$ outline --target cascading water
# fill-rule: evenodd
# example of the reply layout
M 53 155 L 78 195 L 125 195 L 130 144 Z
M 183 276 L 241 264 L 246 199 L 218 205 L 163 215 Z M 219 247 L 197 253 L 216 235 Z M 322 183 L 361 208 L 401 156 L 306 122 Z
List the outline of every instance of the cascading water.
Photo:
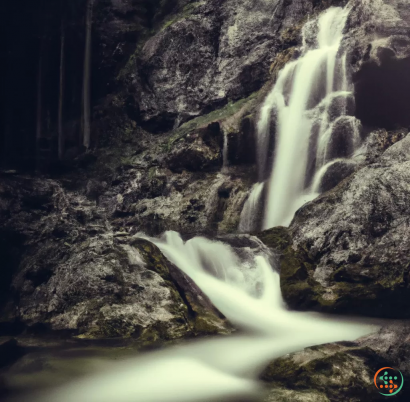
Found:
M 303 29 L 303 44 L 300 58 L 289 63 L 280 71 L 276 84 L 265 101 L 260 114 L 257 145 L 259 176 L 261 181 L 266 179 L 266 173 L 270 171 L 268 180 L 263 225 L 264 229 L 280 225 L 287 226 L 298 208 L 318 195 L 312 185 L 315 175 L 319 174 L 323 175 L 323 167 L 336 158 L 351 157 L 360 144 L 359 122 L 352 116 L 347 116 L 349 100 L 353 97 L 347 74 L 346 54 L 339 56 L 344 29 L 350 9 L 334 7 L 320 15 L 318 19 L 308 22 Z M 276 142 L 273 164 L 269 155 L 269 145 L 272 141 Z M 351 144 L 344 146 L 342 151 L 336 149 L 340 141 Z M 344 139 L 335 138 L 344 134 Z M 345 132 L 351 138 L 346 138 Z M 276 126 L 275 130 L 270 129 Z
M 256 183 L 252 188 L 243 208 L 240 219 L 240 223 L 238 229 L 240 233 L 250 233 L 258 229 L 258 212 L 261 208 L 260 202 L 261 203 L 264 186 L 264 182 L 261 183 Z
M 376 326 L 328 317 L 319 314 L 293 312 L 288 310 L 281 296 L 278 273 L 269 265 L 272 258 L 268 249 L 262 245 L 258 248 L 247 248 L 240 255 L 229 245 L 199 237 L 184 242 L 177 232 L 167 232 L 162 239 L 149 239 L 159 247 L 166 257 L 191 278 L 221 312 L 238 328 L 243 330 L 242 334 L 197 341 L 180 346 L 149 353 L 111 367 L 107 371 L 71 384 L 39 398 L 43 402 L 199 402 L 243 400 L 260 396 L 260 388 L 256 380 L 261 370 L 273 359 L 288 353 L 316 344 L 345 340 L 352 340 L 376 330 Z

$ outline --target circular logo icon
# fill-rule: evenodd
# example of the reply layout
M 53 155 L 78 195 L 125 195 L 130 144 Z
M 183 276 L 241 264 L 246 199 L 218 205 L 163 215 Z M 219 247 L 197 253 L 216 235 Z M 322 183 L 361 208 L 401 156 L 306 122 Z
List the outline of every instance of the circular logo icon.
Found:
M 392 396 L 398 394 L 401 390 L 403 386 L 404 381 L 402 373 L 398 370 L 390 367 L 384 367 L 377 371 L 374 377 L 374 383 L 381 395 L 388 396 Z

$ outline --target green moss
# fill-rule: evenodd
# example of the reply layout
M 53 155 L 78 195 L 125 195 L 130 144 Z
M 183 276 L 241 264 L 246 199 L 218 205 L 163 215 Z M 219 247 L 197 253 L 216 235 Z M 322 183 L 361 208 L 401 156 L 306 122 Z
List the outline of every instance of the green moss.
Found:
M 291 47 L 277 54 L 273 63 L 271 64 L 269 72 L 273 78 L 275 80 L 276 80 L 279 72 L 283 69 L 286 64 L 292 60 L 296 51 L 296 47 Z
M 281 227 L 278 227 L 256 234 L 267 246 L 278 252 L 280 259 L 280 281 L 282 293 L 285 300 L 292 308 L 301 309 L 317 308 L 320 298 L 324 291 L 320 286 L 313 278 L 313 274 L 315 269 L 315 265 L 310 259 L 307 252 L 300 248 L 294 249 L 292 245 L 290 233 L 287 228 Z
M 136 239 L 130 244 L 134 247 L 140 251 L 146 263 L 146 268 L 159 274 L 161 277 L 167 281 L 171 280 L 169 271 L 168 266 L 168 262 L 157 246 L 150 242 L 146 240 L 142 239 Z
M 148 178 L 151 180 L 155 177 L 157 169 L 156 167 L 151 167 L 148 172 Z
M 194 330 L 195 334 L 204 335 L 215 335 L 220 333 L 221 327 L 215 324 L 215 317 L 197 316 L 195 320 L 194 321 Z
M 155 345 L 159 346 L 159 345 L 163 343 L 163 339 L 161 338 L 160 331 L 159 331 L 154 327 L 150 326 L 150 327 L 144 329 L 141 334 L 139 338 L 139 343 L 141 347 L 145 347 Z
M 208 114 L 200 116 L 185 123 L 178 128 L 174 132 L 163 145 L 163 152 L 169 152 L 174 144 L 184 138 L 188 134 L 213 122 L 219 122 L 233 115 L 241 110 L 245 106 L 256 99 L 259 93 L 259 91 L 253 93 L 248 97 L 235 102 L 231 101 L 224 107 L 211 112 Z
M 265 245 L 272 249 L 276 251 L 283 252 L 291 245 L 291 237 L 287 228 L 283 227 L 277 227 L 255 234 Z
M 196 8 L 207 3 L 204 1 L 200 1 L 198 2 L 190 3 L 183 7 L 182 11 L 173 16 L 172 16 L 165 21 L 156 32 L 160 32 L 164 30 L 177 22 L 189 17 L 193 12 Z

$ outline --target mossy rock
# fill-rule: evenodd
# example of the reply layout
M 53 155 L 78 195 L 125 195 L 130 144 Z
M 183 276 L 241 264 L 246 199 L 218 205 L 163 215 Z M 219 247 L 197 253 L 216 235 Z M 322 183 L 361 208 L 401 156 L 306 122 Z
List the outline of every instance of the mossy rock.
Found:
M 316 268 L 316 262 L 309 254 L 308 245 L 304 248 L 293 245 L 291 235 L 287 228 L 278 227 L 256 234 L 266 245 L 278 253 L 280 264 L 280 281 L 283 298 L 291 308 L 298 310 L 314 310 L 328 313 L 349 314 L 360 314 L 368 316 L 396 318 L 403 318 L 403 311 L 410 311 L 409 293 L 402 280 L 409 276 L 410 266 L 405 266 L 395 263 L 377 265 L 365 270 L 361 265 L 351 264 L 334 267 L 334 271 L 330 278 L 330 285 L 325 288 L 313 278 Z
M 271 395 L 275 396 L 275 389 L 285 389 L 300 396 L 298 400 L 295 396 L 294 400 L 311 401 L 311 394 L 318 394 L 322 400 L 328 400 L 333 402 L 382 400 L 383 396 L 379 395 L 373 384 L 373 377 L 375 372 L 382 367 L 389 364 L 373 350 L 369 348 L 360 346 L 351 342 L 344 343 L 330 344 L 312 347 L 296 353 L 290 354 L 275 360 L 265 369 L 261 376 L 262 380 L 273 385 Z M 279 399 L 266 399 L 266 401 L 274 401 Z
M 258 99 L 260 91 L 258 91 L 253 93 L 248 97 L 235 102 L 231 101 L 228 104 L 221 108 L 213 111 L 205 115 L 200 116 L 185 123 L 175 130 L 168 140 L 166 148 L 168 151 L 172 148 L 173 144 L 182 138 L 198 129 L 203 128 L 211 124 L 211 123 L 220 122 L 232 116 L 246 106 L 251 107 L 254 103 L 254 101 Z
M 134 247 L 139 250 L 144 259 L 146 263 L 146 268 L 155 272 L 159 274 L 164 280 L 168 281 L 171 279 L 168 267 L 169 262 L 168 261 L 156 245 L 146 240 L 142 239 L 134 239 L 131 244 Z
M 175 303 L 176 311 L 170 310 L 171 313 L 178 317 L 183 309 L 183 314 L 189 326 L 188 332 L 184 336 L 196 336 L 222 334 L 227 334 L 231 332 L 232 328 L 225 318 L 221 316 L 211 303 L 191 279 L 180 270 L 168 261 L 156 245 L 144 239 L 134 239 L 131 244 L 140 251 L 146 263 L 146 268 L 157 273 L 164 279 L 167 286 L 170 290 Z M 170 334 L 158 325 L 150 329 L 145 329 L 140 336 L 144 339 L 168 339 Z M 174 337 L 178 337 L 177 333 Z
M 287 228 L 283 227 L 276 227 L 260 233 L 255 234 L 264 244 L 278 253 L 280 264 L 280 281 L 282 293 L 285 300 L 292 308 L 304 310 L 314 308 L 318 308 L 319 300 L 323 292 L 320 286 L 313 278 L 313 274 L 316 267 L 306 251 L 300 248 L 293 248 L 291 236 Z
M 300 391 L 285 389 L 277 387 L 270 389 L 267 396 L 265 397 L 264 402 L 330 402 L 326 395 L 322 393 L 309 390 L 310 391 Z

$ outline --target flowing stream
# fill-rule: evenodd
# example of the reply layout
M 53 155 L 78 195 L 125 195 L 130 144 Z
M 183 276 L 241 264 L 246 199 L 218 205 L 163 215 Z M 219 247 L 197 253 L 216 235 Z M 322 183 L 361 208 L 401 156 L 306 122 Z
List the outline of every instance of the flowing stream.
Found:
M 300 50 L 301 55 L 298 59 L 288 63 L 279 73 L 276 83 L 264 102 L 258 123 L 257 151 L 259 176 L 261 183 L 265 181 L 267 187 L 262 228 L 266 229 L 276 226 L 286 226 L 290 224 L 294 214 L 302 205 L 318 196 L 317 187 L 312 184 L 317 182 L 316 176 L 325 174 L 323 167 L 328 165 L 334 159 L 350 159 L 360 145 L 360 123 L 352 116 L 348 115 L 348 105 L 353 99 L 346 66 L 346 54 L 340 54 L 343 32 L 350 10 L 349 5 L 345 8 L 332 7 L 320 15 L 317 19 L 309 21 L 303 28 L 303 45 Z M 255 186 L 252 190 L 239 227 L 248 227 L 249 215 L 256 214 L 255 207 L 250 214 L 250 205 L 255 205 L 254 199 L 260 196 L 259 186 Z M 269 156 L 271 143 L 276 144 L 273 159 Z
M 189 276 L 236 328 L 242 329 L 241 334 L 232 335 L 193 342 L 156 352 L 152 352 L 111 366 L 107 370 L 75 382 L 39 397 L 38 401 L 48 402 L 175 402 L 260 400 L 262 389 L 257 380 L 258 375 L 272 359 L 311 345 L 344 340 L 353 340 L 378 329 L 373 325 L 360 323 L 313 313 L 289 312 L 281 296 L 278 271 L 270 263 L 273 257 L 265 246 L 254 249 L 244 248 L 240 254 L 232 247 L 222 242 L 199 237 L 184 242 L 177 232 L 167 232 L 162 239 L 145 238 L 154 242 L 169 260 Z

